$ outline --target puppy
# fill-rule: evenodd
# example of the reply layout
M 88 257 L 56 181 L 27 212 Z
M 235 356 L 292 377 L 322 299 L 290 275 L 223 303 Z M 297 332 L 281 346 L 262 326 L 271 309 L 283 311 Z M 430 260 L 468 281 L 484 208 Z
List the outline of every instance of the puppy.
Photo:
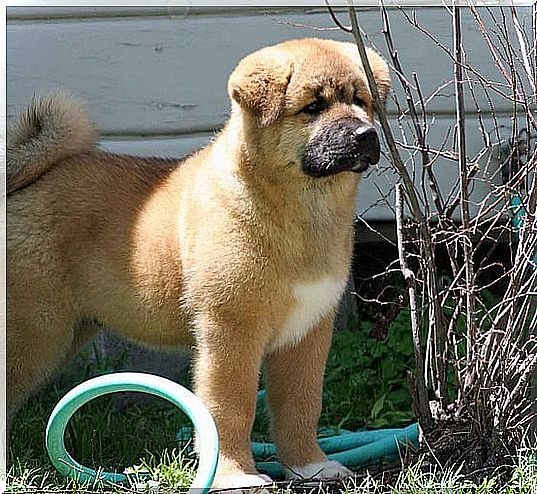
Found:
M 232 107 L 229 121 L 211 144 L 182 161 L 109 154 L 96 149 L 96 132 L 81 103 L 63 94 L 33 101 L 9 131 L 7 171 L 8 201 L 8 381 L 9 411 L 12 415 L 23 401 L 103 326 L 143 344 L 171 348 L 190 346 L 194 348 L 195 391 L 211 411 L 219 430 L 221 450 L 215 488 L 263 485 L 271 480 L 256 471 L 250 448 L 250 434 L 254 417 L 259 374 L 264 362 L 273 437 L 282 463 L 288 467 L 288 476 L 346 477 L 352 473 L 337 462 L 327 460 L 316 441 L 325 363 L 331 339 L 334 316 L 349 273 L 353 242 L 353 219 L 360 173 L 379 160 L 379 142 L 373 126 L 373 105 L 358 52 L 352 44 L 305 38 L 264 48 L 244 58 L 230 76 L 228 87 Z M 368 52 L 381 97 L 386 99 L 390 84 L 387 65 L 377 53 Z

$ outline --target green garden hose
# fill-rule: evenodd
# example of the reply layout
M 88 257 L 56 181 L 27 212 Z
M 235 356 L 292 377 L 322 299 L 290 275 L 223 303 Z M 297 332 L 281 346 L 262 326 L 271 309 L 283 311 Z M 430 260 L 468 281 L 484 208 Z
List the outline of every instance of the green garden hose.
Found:
M 95 482 L 100 480 L 109 483 L 124 482 L 127 478 L 125 474 L 97 471 L 79 464 L 66 451 L 64 440 L 66 426 L 73 414 L 83 405 L 93 399 L 110 393 L 130 391 L 141 392 L 161 397 L 173 403 L 186 413 L 192 422 L 198 437 L 200 446 L 198 471 L 189 491 L 201 494 L 208 492 L 215 475 L 218 459 L 218 437 L 216 427 L 210 413 L 199 399 L 185 388 L 165 378 L 143 373 L 130 373 L 126 372 L 106 375 L 91 379 L 79 385 L 66 394 L 55 407 L 48 422 L 46 433 L 46 444 L 49 456 L 56 469 L 64 475 L 83 481 Z M 377 463 L 383 460 L 392 460 L 397 458 L 401 448 L 408 444 L 418 445 L 418 424 L 413 424 L 405 428 L 355 432 L 344 431 L 340 434 L 320 439 L 319 444 L 330 460 L 338 461 L 348 467 L 364 466 Z M 284 467 L 276 461 L 269 460 L 276 455 L 274 444 L 253 442 L 252 447 L 258 469 L 276 479 L 284 477 Z M 193 434 L 189 427 L 185 436 L 189 441 Z M 259 395 L 260 400 L 265 396 L 263 390 Z M 184 428 L 181 438 L 185 439 Z
M 404 428 L 397 428 L 360 431 L 354 432 L 346 430 L 337 431 L 331 430 L 324 431 L 330 437 L 324 437 L 318 440 L 318 444 L 327 455 L 329 460 L 335 460 L 350 468 L 378 464 L 384 461 L 396 460 L 400 454 L 400 450 L 407 445 L 418 446 L 419 431 L 418 424 L 414 423 Z M 276 479 L 283 478 L 285 474 L 283 466 L 276 461 L 268 461 L 273 458 L 277 455 L 275 444 L 267 442 L 252 442 L 252 453 L 257 461 L 256 466 L 258 470 Z M 264 409 L 266 390 L 261 390 L 258 394 L 258 409 Z M 326 392 L 322 397 L 327 398 Z
M 193 424 L 202 447 L 199 456 L 198 472 L 190 488 L 191 493 L 202 494 L 208 492 L 215 475 L 218 459 L 219 444 L 217 430 L 213 419 L 206 407 L 193 393 L 173 381 L 157 376 L 144 373 L 135 373 L 125 372 L 105 375 L 91 379 L 77 386 L 66 394 L 58 403 L 50 416 L 46 431 L 46 445 L 49 456 L 53 464 L 60 473 L 85 482 L 103 481 L 109 483 L 123 482 L 127 479 L 126 475 L 119 473 L 99 472 L 79 464 L 70 456 L 65 447 L 64 436 L 67 423 L 75 412 L 82 406 L 93 399 L 110 393 L 131 391 L 151 394 L 169 401 L 185 412 Z
M 410 443 L 417 447 L 418 437 L 418 424 L 413 424 L 405 428 L 370 431 L 349 432 L 318 440 L 319 444 L 329 459 L 336 461 L 350 468 L 361 467 L 379 463 L 383 460 L 394 460 L 398 458 L 401 450 Z M 275 447 L 270 443 L 253 443 L 254 456 L 259 460 L 256 464 L 258 470 L 276 479 L 283 478 L 285 473 L 282 465 L 276 461 L 267 461 L 267 459 L 275 454 Z

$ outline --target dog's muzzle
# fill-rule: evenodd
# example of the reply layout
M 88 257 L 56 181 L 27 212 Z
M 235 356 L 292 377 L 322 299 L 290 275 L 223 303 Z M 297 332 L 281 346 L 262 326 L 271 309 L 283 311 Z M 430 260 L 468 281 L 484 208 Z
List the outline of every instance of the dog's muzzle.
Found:
M 372 126 L 354 118 L 347 118 L 341 120 L 317 133 L 306 146 L 302 158 L 303 171 L 308 175 L 315 177 L 323 177 L 346 171 L 360 173 L 364 171 L 371 165 L 378 163 L 380 156 L 380 146 L 377 133 Z

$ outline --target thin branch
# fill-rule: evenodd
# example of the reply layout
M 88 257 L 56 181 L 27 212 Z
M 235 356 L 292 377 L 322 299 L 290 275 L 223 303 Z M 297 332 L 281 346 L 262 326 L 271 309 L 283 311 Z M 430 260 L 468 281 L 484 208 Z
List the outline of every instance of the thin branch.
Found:
M 397 242 L 401 271 L 407 284 L 409 297 L 412 336 L 416 363 L 416 369 L 414 379 L 414 384 L 417 400 L 416 407 L 419 414 L 420 421 L 426 429 L 432 419 L 427 394 L 427 390 L 425 380 L 425 369 L 422 351 L 422 345 L 420 333 L 420 320 L 417 305 L 417 296 L 416 283 L 414 272 L 408 267 L 404 245 L 403 208 L 403 186 L 399 182 L 396 186 L 396 199 L 395 203 L 396 217 Z
M 352 27 L 343 25 L 339 20 L 328 0 L 324 0 L 325 4 L 326 5 L 329 12 L 330 16 L 337 27 L 345 32 L 350 33 L 352 33 Z
M 460 7 L 453 5 L 453 35 L 455 59 L 454 68 L 455 91 L 457 104 L 456 108 L 459 168 L 461 217 L 463 233 L 463 250 L 465 273 L 466 319 L 467 349 L 469 366 L 465 378 L 465 386 L 470 386 L 471 379 L 475 379 L 475 371 L 474 348 L 476 337 L 476 326 L 474 317 L 475 311 L 475 304 L 473 254 L 472 243 L 469 226 L 470 222 L 469 203 L 469 182 L 466 157 L 466 138 L 464 109 L 463 75 L 462 69 L 463 59 L 463 52 Z

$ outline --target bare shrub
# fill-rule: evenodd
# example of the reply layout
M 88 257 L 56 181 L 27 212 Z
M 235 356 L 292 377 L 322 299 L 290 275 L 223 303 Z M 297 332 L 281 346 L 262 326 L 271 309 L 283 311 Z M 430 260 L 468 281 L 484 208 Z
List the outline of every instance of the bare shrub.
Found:
M 522 20 L 516 7 L 476 8 L 470 0 L 467 5 L 446 7 L 444 13 L 452 18 L 452 45 L 448 45 L 422 25 L 416 15 L 403 9 L 389 9 L 381 5 L 379 12 L 383 20 L 383 33 L 393 77 L 403 90 L 404 102 L 395 98 L 398 119 L 390 122 L 378 95 L 365 52 L 358 16 L 351 1 L 348 8 L 351 25 L 346 27 L 329 5 L 330 14 L 340 28 L 352 34 L 358 46 L 374 99 L 389 157 L 389 165 L 398 175 L 395 204 L 400 268 L 407 285 L 407 298 L 410 308 L 416 366 L 410 380 L 416 414 L 423 431 L 423 442 L 446 461 L 476 457 L 467 467 L 474 468 L 516 452 L 526 439 L 531 421 L 535 418 L 529 388 L 537 366 L 537 145 L 536 93 L 537 70 L 537 6 L 531 7 L 531 15 Z M 390 12 L 401 14 L 417 36 L 423 36 L 448 57 L 453 67 L 453 78 L 430 94 L 424 94 L 418 75 L 401 63 L 390 24 Z M 461 21 L 463 9 L 475 25 L 489 50 L 479 56 L 489 57 L 498 71 L 495 77 L 481 73 L 467 61 Z M 454 91 L 451 130 L 439 147 L 430 141 L 430 131 L 436 120 L 428 108 L 446 88 Z M 475 156 L 467 153 L 467 112 L 473 113 L 480 128 L 482 148 Z M 438 163 L 442 160 L 457 163 L 458 179 L 446 190 L 438 175 Z M 496 117 L 495 108 L 499 100 L 509 105 L 511 117 L 507 126 Z M 493 259 L 492 253 L 499 244 L 510 247 L 510 258 L 506 264 Z M 449 277 L 442 274 L 436 259 L 440 251 L 447 253 Z M 487 298 L 491 287 L 502 295 L 492 302 Z M 472 193 L 475 188 L 488 191 L 482 197 Z

